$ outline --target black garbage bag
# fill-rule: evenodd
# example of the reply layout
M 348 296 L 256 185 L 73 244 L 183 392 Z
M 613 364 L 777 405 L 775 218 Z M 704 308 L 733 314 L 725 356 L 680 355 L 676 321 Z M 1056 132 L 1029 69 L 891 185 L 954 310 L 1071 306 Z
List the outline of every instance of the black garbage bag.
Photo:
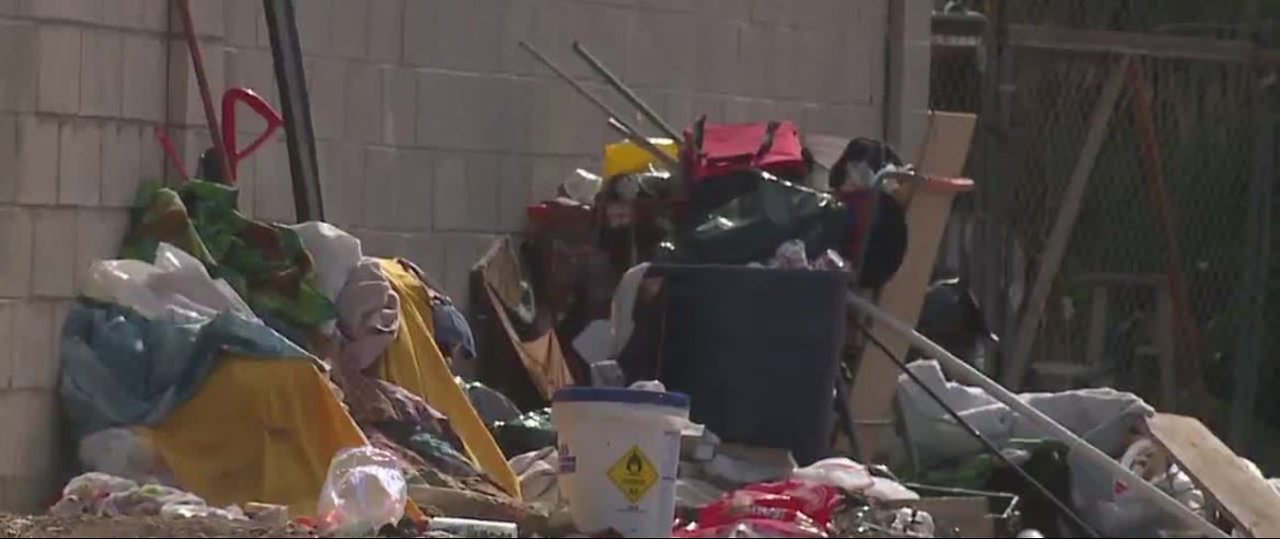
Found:
M 698 182 L 691 191 L 688 205 L 661 261 L 683 264 L 710 264 L 739 265 L 770 258 L 781 244 L 794 239 L 802 240 L 811 259 L 831 249 L 841 250 L 853 219 L 836 196 L 783 181 L 761 170 L 747 170 Z
M 544 408 L 526 413 L 513 420 L 495 423 L 491 428 L 492 434 L 507 460 L 516 456 L 556 445 L 558 436 L 551 422 L 550 409 Z

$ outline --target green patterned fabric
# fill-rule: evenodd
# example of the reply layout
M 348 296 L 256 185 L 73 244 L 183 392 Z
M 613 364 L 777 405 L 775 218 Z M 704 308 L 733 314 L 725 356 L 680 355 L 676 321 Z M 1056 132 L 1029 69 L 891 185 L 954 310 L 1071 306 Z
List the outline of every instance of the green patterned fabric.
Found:
M 121 254 L 123 258 L 153 262 L 160 243 L 168 243 L 180 248 L 202 261 L 214 277 L 226 280 L 261 316 L 306 329 L 334 319 L 336 314 L 333 304 L 316 286 L 312 259 L 295 232 L 281 225 L 255 221 L 238 212 L 238 191 L 234 186 L 198 180 L 192 180 L 175 189 L 146 185 L 140 192 Z

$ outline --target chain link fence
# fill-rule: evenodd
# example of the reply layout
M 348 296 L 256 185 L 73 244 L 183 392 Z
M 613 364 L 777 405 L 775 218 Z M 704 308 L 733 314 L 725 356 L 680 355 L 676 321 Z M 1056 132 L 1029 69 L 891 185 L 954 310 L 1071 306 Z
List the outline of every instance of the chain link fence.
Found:
M 1181 36 L 1247 45 L 1244 22 L 1260 14 L 1248 11 L 1248 0 L 1197 1 L 1193 0 L 1018 0 L 959 3 L 988 18 L 989 28 L 976 61 L 960 59 L 955 46 L 940 47 L 935 36 L 931 105 L 937 109 L 978 112 L 980 121 L 968 168 L 979 188 L 969 199 L 958 203 L 949 239 L 962 254 L 957 271 L 967 275 L 997 332 L 1005 338 L 1000 360 L 1007 362 L 1023 305 L 1042 263 L 1074 169 L 1078 166 L 1092 113 L 1121 52 L 1131 52 L 1129 71 L 1108 124 L 1031 350 L 1031 381 L 1050 389 L 1054 377 L 1134 391 L 1166 411 L 1193 413 L 1225 429 L 1241 349 L 1265 357 L 1266 350 L 1280 350 L 1268 323 L 1249 324 L 1251 295 L 1264 294 L 1265 280 L 1249 282 L 1249 270 L 1264 271 L 1269 265 L 1250 242 L 1260 236 L 1256 178 L 1263 155 L 1256 150 L 1257 118 L 1270 115 L 1267 102 L 1258 98 L 1259 70 L 1253 63 L 1128 49 L 1105 50 L 1107 45 L 1023 44 L 1017 38 L 1045 29 L 1155 37 Z M 1262 398 L 1256 408 L 1256 415 L 1280 427 L 1280 400 Z M 1280 383 L 1280 362 L 1261 359 L 1258 366 L 1260 385 Z M 1172 355 L 1181 377 L 1162 379 Z M 1252 340 L 1264 345 L 1241 347 Z

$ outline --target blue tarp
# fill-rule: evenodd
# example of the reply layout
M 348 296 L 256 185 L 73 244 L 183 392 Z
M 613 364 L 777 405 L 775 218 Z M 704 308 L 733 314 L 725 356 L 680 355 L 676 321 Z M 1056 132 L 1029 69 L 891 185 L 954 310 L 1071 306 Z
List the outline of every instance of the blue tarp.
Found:
M 85 299 L 73 306 L 66 319 L 61 338 L 61 375 L 60 396 L 78 437 L 106 428 L 158 423 L 177 407 L 194 396 L 222 356 L 227 354 L 268 359 L 310 359 L 309 354 L 263 324 L 226 311 L 211 319 L 194 319 L 183 322 L 147 319 L 129 308 Z

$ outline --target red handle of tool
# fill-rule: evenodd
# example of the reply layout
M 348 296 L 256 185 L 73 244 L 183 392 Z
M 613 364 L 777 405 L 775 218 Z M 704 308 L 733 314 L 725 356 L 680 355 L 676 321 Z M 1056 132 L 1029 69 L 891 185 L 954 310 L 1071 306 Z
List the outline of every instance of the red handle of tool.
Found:
M 245 157 L 257 150 L 273 133 L 283 125 L 283 120 L 279 113 L 257 94 L 251 90 L 244 88 L 230 88 L 224 94 L 222 100 L 223 135 L 224 145 L 229 154 L 228 158 L 231 169 L 228 174 L 228 180 L 234 183 L 239 162 Z M 266 128 L 257 138 L 244 149 L 240 150 L 237 145 L 237 132 L 235 108 L 237 103 L 245 103 L 266 122 Z

